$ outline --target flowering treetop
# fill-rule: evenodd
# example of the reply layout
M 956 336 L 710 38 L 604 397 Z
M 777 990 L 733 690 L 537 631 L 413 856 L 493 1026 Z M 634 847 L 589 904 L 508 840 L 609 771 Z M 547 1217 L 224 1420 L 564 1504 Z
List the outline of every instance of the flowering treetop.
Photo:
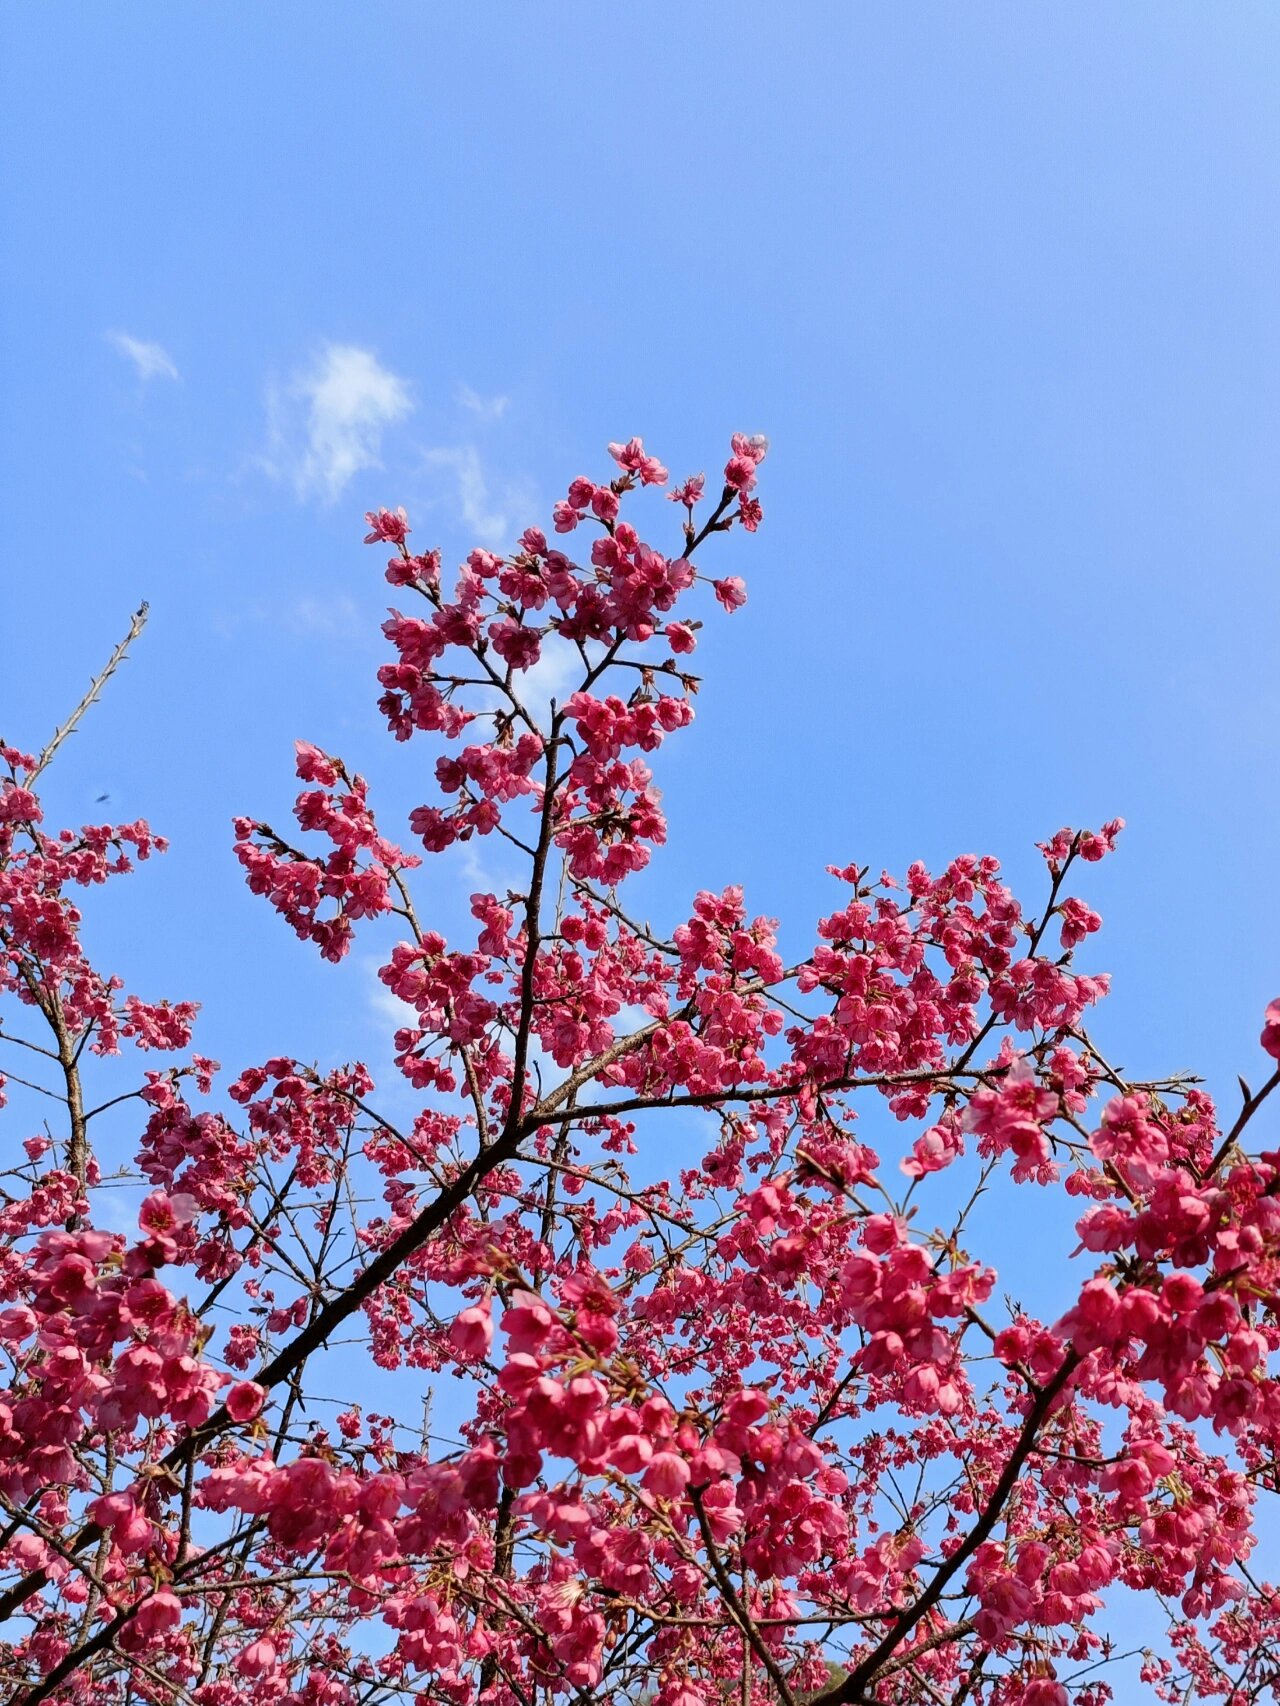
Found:
M 35 786 L 51 755 L 0 747 L 0 1030 L 16 1118 L 38 1104 L 47 1121 L 17 1134 L 0 1197 L 0 1568 L 4 1685 L 13 1706 L 49 1701 L 365 1706 L 420 1697 L 468 1706 L 653 1699 L 654 1704 L 926 1702 L 1093 1706 L 1109 1697 L 1128 1589 L 1145 1597 L 1162 1632 L 1133 1663 L 1157 1698 L 1251 1700 L 1275 1686 L 1280 1594 L 1254 1569 L 1259 1499 L 1275 1490 L 1280 1429 L 1280 1153 L 1247 1149 L 1253 1118 L 1280 1079 L 1280 1001 L 1266 1011 L 1263 1078 L 1226 1120 L 1193 1080 L 1133 1083 L 1111 1067 L 1084 1027 L 1107 982 L 1074 962 L 1102 921 L 1071 885 L 1114 846 L 1120 821 L 1045 841 L 1046 893 L 1025 909 L 987 856 L 891 878 L 857 862 L 831 869 L 836 898 L 801 960 L 789 964 L 739 888 L 700 893 L 668 931 L 636 918 L 625 887 L 667 836 L 654 770 L 662 744 L 692 722 L 700 623 L 745 603 L 744 583 L 701 566 L 723 534 L 757 529 L 764 439 L 735 435 L 721 482 L 690 478 L 653 503 L 669 475 L 638 439 L 610 446 L 612 478 L 580 479 L 508 556 L 474 550 L 451 580 L 399 510 L 369 514 L 367 541 L 391 548 L 380 707 L 396 740 L 432 749 L 431 782 L 398 842 L 378 822 L 368 783 L 339 757 L 299 742 L 294 831 L 239 818 L 234 849 L 250 884 L 327 960 L 341 960 L 358 931 L 385 932 L 381 980 L 406 1008 L 393 1051 L 417 1112 L 393 1122 L 364 1066 L 269 1057 L 214 1089 L 217 1064 L 192 1050 L 194 1005 L 141 999 L 89 960 L 79 910 L 96 887 L 164 848 L 145 824 L 49 830 Z M 1068 1193 L 1080 1240 L 1051 1320 L 1002 1301 L 995 1270 L 969 1243 L 974 1202 L 994 1188 Z M 453 843 L 498 836 L 522 871 L 517 889 L 471 896 L 472 928 L 450 943 L 424 914 L 414 872 Z M 351 1339 L 379 1367 L 378 1405 L 326 1402 Z M 142 1183 L 136 1230 L 106 1229 L 94 1209 L 106 1180 Z M 420 1419 L 424 1391 L 446 1381 L 459 1420 L 446 1439 Z M 544 706 L 534 672 L 551 655 L 572 689 Z

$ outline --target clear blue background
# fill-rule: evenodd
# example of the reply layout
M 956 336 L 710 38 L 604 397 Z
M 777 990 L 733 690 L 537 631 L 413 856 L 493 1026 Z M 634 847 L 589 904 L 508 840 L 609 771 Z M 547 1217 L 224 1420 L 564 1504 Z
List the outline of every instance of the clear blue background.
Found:
M 360 538 L 367 505 L 409 503 L 420 545 L 471 546 L 455 469 L 471 465 L 511 527 L 543 519 L 570 475 L 602 471 L 604 441 L 637 432 L 679 472 L 717 465 L 731 428 L 769 433 L 765 530 L 719 554 L 752 588 L 748 610 L 708 629 L 698 726 L 663 756 L 673 842 L 651 884 L 652 910 L 670 921 L 693 889 L 740 879 L 798 952 L 833 891 L 823 865 L 854 858 L 894 869 L 968 850 L 996 852 L 1029 896 L 1041 892 L 1035 841 L 1062 825 L 1128 817 L 1121 854 L 1082 885 L 1108 921 L 1091 966 L 1117 975 L 1099 1037 L 1134 1071 L 1196 1066 L 1230 1099 L 1236 1070 L 1257 1075 L 1260 1009 L 1280 988 L 1277 942 L 1280 382 L 1280 22 L 1271 4 L 574 5 L 45 3 L 4 8 L 0 102 L 4 154 L 3 733 L 38 747 L 145 596 L 153 609 L 144 642 L 50 776 L 50 809 L 70 820 L 144 814 L 175 843 L 169 859 L 94 902 L 93 939 L 140 991 L 204 1001 L 203 1047 L 234 1065 L 281 1048 L 329 1058 L 381 1051 L 373 940 L 332 974 L 246 891 L 228 850 L 233 811 L 286 818 L 295 736 L 340 749 L 397 809 L 426 796 L 427 749 L 393 750 L 372 707 L 386 589 Z M 367 350 L 414 404 L 382 433 L 376 466 L 298 493 L 299 385 L 334 345 Z M 457 860 L 426 873 L 421 909 L 448 926 L 473 883 Z M 144 378 L 110 333 L 161 345 L 179 375 Z M 462 387 L 510 403 L 488 419 L 460 399 Z

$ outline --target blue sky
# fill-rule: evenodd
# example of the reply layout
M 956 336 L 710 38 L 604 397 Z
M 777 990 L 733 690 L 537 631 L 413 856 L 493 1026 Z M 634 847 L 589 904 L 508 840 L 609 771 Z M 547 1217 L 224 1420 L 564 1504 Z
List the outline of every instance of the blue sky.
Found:
M 1280 21 L 1270 4 L 669 5 L 187 4 L 6 7 L 0 55 L 6 345 L 0 479 L 7 640 L 0 729 L 38 746 L 145 596 L 153 611 L 144 642 L 49 779 L 52 810 L 71 819 L 144 814 L 175 843 L 168 860 L 95 903 L 94 939 L 141 991 L 204 1001 L 203 1045 L 231 1065 L 286 1049 L 333 1058 L 377 1049 L 376 944 L 330 973 L 246 892 L 228 849 L 233 812 L 286 816 L 295 736 L 343 751 L 393 806 L 424 798 L 425 749 L 393 750 L 372 705 L 386 587 L 359 536 L 366 506 L 406 503 L 421 541 L 454 556 L 543 520 L 570 475 L 601 470 L 605 440 L 637 432 L 679 472 L 714 465 L 732 428 L 769 433 L 764 531 L 721 555 L 751 586 L 748 610 L 709 629 L 697 729 L 663 756 L 673 843 L 650 883 L 653 912 L 671 917 L 694 889 L 740 879 L 796 949 L 834 893 L 822 868 L 854 858 L 893 869 L 967 850 L 996 852 L 1029 895 L 1041 880 L 1033 842 L 1064 824 L 1127 817 L 1122 851 L 1083 885 L 1108 922 L 1092 964 L 1117 976 L 1098 1034 L 1134 1070 L 1202 1069 L 1229 1098 L 1236 1070 L 1257 1073 L 1260 1009 L 1280 988 L 1276 903 L 1280 480 Z M 472 884 L 457 863 L 426 873 L 423 911 L 449 925 Z

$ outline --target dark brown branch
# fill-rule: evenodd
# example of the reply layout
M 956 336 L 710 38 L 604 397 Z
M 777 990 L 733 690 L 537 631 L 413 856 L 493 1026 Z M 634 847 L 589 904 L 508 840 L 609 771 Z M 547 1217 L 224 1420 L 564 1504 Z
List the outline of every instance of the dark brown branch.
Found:
M 840 1683 L 813 1698 L 809 1706 L 854 1706 L 880 1675 L 900 1666 L 892 1664 L 896 1652 L 924 1616 L 938 1603 L 948 1585 L 993 1531 L 1018 1480 L 1026 1460 L 1034 1450 L 1039 1431 L 1081 1360 L 1075 1352 L 1069 1350 L 1055 1375 L 1039 1392 L 1029 1408 L 1018 1440 L 983 1511 L 960 1546 L 935 1573 L 929 1585 L 895 1623 L 872 1651 Z

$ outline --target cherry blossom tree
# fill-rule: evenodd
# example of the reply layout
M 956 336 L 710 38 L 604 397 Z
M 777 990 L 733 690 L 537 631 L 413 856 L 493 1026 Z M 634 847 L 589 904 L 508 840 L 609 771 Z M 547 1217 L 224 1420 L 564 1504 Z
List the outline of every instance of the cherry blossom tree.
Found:
M 692 721 L 700 623 L 745 601 L 741 578 L 709 578 L 704 558 L 759 525 L 763 439 L 735 435 L 722 482 L 677 485 L 638 440 L 612 446 L 613 478 L 573 480 L 547 535 L 531 527 L 508 557 L 476 549 L 450 581 L 399 510 L 367 518 L 395 594 L 378 701 L 391 733 L 434 767 L 400 842 L 378 822 L 368 783 L 341 758 L 300 742 L 294 830 L 238 819 L 234 847 L 251 887 L 330 962 L 363 933 L 382 945 L 381 981 L 405 1008 L 393 1055 L 413 1117 L 392 1119 L 365 1066 L 271 1056 L 228 1077 L 193 1048 L 194 1005 L 142 998 L 90 962 L 81 907 L 165 844 L 144 824 L 47 829 L 36 785 L 71 723 L 37 756 L 0 748 L 0 1029 L 16 1131 L 0 1196 L 0 1597 L 3 1685 L 11 1706 L 51 1701 L 370 1706 L 407 1699 L 514 1706 L 591 1702 L 1095 1706 L 1124 1677 L 1158 1699 L 1252 1701 L 1277 1691 L 1280 1594 L 1256 1567 L 1262 1500 L 1276 1489 L 1280 1415 L 1280 1152 L 1248 1148 L 1255 1117 L 1280 1080 L 1280 1001 L 1266 1011 L 1259 1083 L 1225 1116 L 1192 1079 L 1134 1083 L 1112 1068 L 1084 1025 L 1107 980 L 1076 965 L 1101 921 L 1073 884 L 1114 847 L 1120 821 L 1044 841 L 1045 891 L 1025 907 L 987 856 L 890 877 L 858 862 L 831 869 L 832 906 L 794 964 L 737 888 L 696 894 L 673 926 L 643 922 L 626 889 L 667 833 L 650 761 Z M 968 1249 L 976 1202 L 1054 1198 L 1079 1235 L 1045 1320 L 1003 1299 L 992 1264 Z M 488 836 L 523 873 L 515 889 L 471 896 L 472 927 L 451 943 L 432 925 L 423 859 Z M 99 1208 L 132 1179 L 137 1223 L 122 1233 Z

